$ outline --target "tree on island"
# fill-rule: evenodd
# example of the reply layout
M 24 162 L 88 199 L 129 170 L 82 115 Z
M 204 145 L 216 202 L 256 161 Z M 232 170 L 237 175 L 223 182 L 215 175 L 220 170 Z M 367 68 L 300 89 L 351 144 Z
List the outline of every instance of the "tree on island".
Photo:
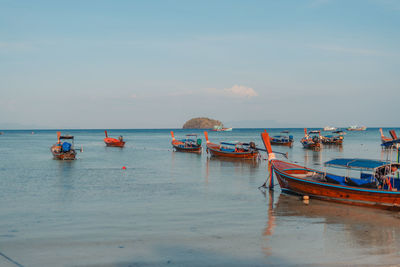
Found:
M 198 117 L 200 118 L 194 118 L 189 120 L 184 124 L 182 128 L 185 129 L 211 129 L 215 127 L 213 126 L 219 126 L 224 127 L 221 121 L 203 117 Z

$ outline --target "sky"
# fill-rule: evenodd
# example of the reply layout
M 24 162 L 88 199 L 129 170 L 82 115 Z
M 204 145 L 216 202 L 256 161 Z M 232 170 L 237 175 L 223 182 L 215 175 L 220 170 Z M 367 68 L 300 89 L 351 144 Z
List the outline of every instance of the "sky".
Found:
M 363 125 L 370 127 L 400 127 L 399 109 L 400 75 L 400 0 L 326 0 L 238 1 L 232 0 L 206 1 L 138 1 L 108 0 L 30 1 L 0 0 L 0 128 L 84 128 L 179 128 L 192 117 L 208 117 L 222 121 L 228 127 L 311 127 Z

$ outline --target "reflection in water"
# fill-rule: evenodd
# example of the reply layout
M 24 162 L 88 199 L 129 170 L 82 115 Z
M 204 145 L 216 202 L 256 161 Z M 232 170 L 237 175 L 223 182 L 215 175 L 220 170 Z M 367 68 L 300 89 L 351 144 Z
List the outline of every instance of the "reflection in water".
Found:
M 305 166 L 316 165 L 322 165 L 322 154 L 320 151 L 316 151 L 304 149 L 303 151 L 304 153 L 304 164 Z M 311 157 L 311 161 L 310 159 Z
M 212 157 L 208 157 L 209 160 L 217 163 L 218 162 L 222 163 L 219 165 L 222 166 L 233 166 L 248 167 L 251 169 L 257 168 L 259 166 L 260 160 L 239 159 L 229 158 L 220 157 L 216 157 L 210 156 Z
M 325 144 L 323 145 L 324 149 L 327 149 L 340 152 L 343 152 L 343 146 L 341 143 L 340 145 L 336 144 Z
M 61 160 L 57 160 L 58 166 L 58 180 L 57 187 L 59 188 L 60 192 L 59 194 L 61 202 L 67 202 L 71 201 L 74 190 L 74 167 L 76 162 L 67 160 L 68 161 Z
M 275 225 L 274 204 L 274 191 L 272 190 L 264 190 L 266 191 L 262 191 L 265 197 L 268 198 L 268 208 L 267 215 L 268 215 L 266 227 L 265 228 L 263 234 L 265 246 L 264 245 L 262 249 L 265 255 L 269 256 L 272 255 L 271 247 L 270 246 L 269 241 L 269 237 L 272 236 Z
M 400 233 L 399 214 L 393 212 L 353 206 L 312 199 L 309 204 L 305 206 L 298 196 L 284 194 L 280 194 L 274 209 L 272 204 L 271 195 L 269 195 L 268 216 L 267 226 L 263 235 L 268 236 L 272 235 L 272 230 L 275 225 L 275 220 L 285 221 L 285 218 L 290 217 L 299 223 L 308 219 L 312 219 L 324 224 L 322 235 L 324 240 L 330 240 L 324 244 L 325 248 L 335 253 L 339 250 L 336 244 L 343 244 L 350 254 L 353 251 L 356 255 L 362 248 L 370 254 L 379 255 L 397 255 L 397 249 L 400 244 Z M 278 227 L 285 228 L 285 225 L 281 222 Z
M 207 157 L 207 162 L 209 162 L 209 166 L 215 167 L 219 167 L 220 169 L 227 168 L 233 168 L 234 172 L 238 173 L 242 173 L 245 175 L 249 175 L 250 173 L 250 176 L 254 174 L 259 166 L 260 160 L 237 159 L 226 158 L 220 157 Z

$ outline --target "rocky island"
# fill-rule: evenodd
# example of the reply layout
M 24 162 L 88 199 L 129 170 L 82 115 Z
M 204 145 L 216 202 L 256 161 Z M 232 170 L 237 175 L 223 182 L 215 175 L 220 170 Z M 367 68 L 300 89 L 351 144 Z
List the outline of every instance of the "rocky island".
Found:
M 215 127 L 213 126 L 218 126 L 223 127 L 223 125 L 220 121 L 208 118 L 202 117 L 198 117 L 200 118 L 194 118 L 189 120 L 183 125 L 183 129 L 211 129 Z

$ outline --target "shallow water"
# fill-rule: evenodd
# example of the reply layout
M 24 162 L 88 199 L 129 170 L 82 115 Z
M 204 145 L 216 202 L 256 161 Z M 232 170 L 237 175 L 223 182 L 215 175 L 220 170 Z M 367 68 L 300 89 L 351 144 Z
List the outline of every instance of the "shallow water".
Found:
M 263 266 L 267 264 L 285 265 L 355 265 L 396 264 L 400 262 L 400 218 L 399 213 L 312 200 L 306 206 L 297 196 L 282 194 L 277 186 L 272 193 L 260 191 L 258 187 L 263 184 L 267 176 L 266 160 L 256 162 L 223 160 L 216 158 L 209 158 L 205 152 L 201 155 L 173 152 L 171 148 L 169 130 L 109 130 L 109 136 L 123 135 L 127 142 L 125 148 L 108 148 L 103 144 L 104 132 L 100 130 L 70 130 L 62 132 L 75 135 L 75 147 L 84 147 L 76 161 L 53 161 L 49 148 L 56 140 L 56 131 L 35 130 L 33 135 L 30 131 L 3 131 L 0 140 L 0 266 L 189 266 Z M 273 150 L 288 152 L 290 161 L 320 169 L 323 162 L 336 157 L 355 157 L 384 159 L 389 155 L 380 149 L 380 136 L 377 128 L 362 132 L 348 132 L 342 147 L 325 147 L 319 152 L 303 149 L 299 141 L 303 134 L 303 129 L 291 129 L 295 139 L 294 148 L 274 146 Z M 210 141 L 254 141 L 261 147 L 260 129 L 235 129 L 231 132 L 210 132 Z M 194 132 L 203 137 L 202 131 L 174 130 L 177 137 Z M 271 134 L 278 134 L 281 129 L 272 129 Z

